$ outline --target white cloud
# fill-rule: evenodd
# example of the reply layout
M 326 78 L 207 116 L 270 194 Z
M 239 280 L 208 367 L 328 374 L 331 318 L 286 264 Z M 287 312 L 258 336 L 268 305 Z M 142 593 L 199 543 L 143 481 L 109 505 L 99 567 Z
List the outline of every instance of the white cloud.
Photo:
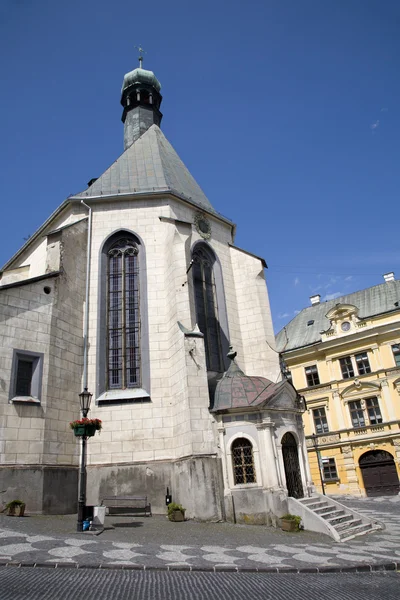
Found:
M 380 112 L 387 112 L 390 110 L 386 107 L 382 108 L 381 108 Z
M 370 128 L 372 131 L 376 130 L 379 126 L 380 122 L 378 119 L 376 122 L 370 125 Z
M 347 281 L 351 281 L 353 278 L 353 276 L 351 275 L 348 276 L 344 278 L 346 279 L 343 280 Z
M 342 292 L 334 292 L 336 293 L 327 294 L 322 298 L 322 302 L 332 300 L 344 295 Z
M 296 286 L 300 283 L 300 281 L 299 277 L 296 276 L 293 283 L 295 287 Z
M 278 319 L 282 319 L 290 317 L 290 314 L 288 313 L 281 313 L 279 314 L 278 315 Z

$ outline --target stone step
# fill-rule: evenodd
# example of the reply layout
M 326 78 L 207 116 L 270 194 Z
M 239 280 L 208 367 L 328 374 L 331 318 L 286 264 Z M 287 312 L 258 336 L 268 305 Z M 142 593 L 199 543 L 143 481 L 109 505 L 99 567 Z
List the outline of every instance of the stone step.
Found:
M 348 522 L 353 520 L 353 515 L 349 514 L 342 514 L 344 515 L 340 515 L 333 518 L 326 519 L 330 525 L 334 526 L 340 523 L 343 523 Z
M 363 535 L 377 531 L 379 529 L 369 524 L 362 524 L 357 527 L 351 528 L 347 531 L 339 532 L 341 542 L 350 540 L 356 536 Z
M 308 509 L 315 511 L 322 508 L 327 507 L 328 507 L 328 504 L 325 502 L 321 502 L 315 501 L 314 503 L 310 503 L 305 505 Z
M 336 509 L 335 510 L 332 506 L 326 505 L 319 508 L 314 509 L 314 512 L 320 516 L 322 516 L 329 513 L 333 513 Z
M 354 520 L 342 522 L 335 525 L 334 527 L 338 533 L 345 530 L 350 530 L 351 528 L 358 527 L 358 526 L 363 524 L 361 519 L 352 519 Z

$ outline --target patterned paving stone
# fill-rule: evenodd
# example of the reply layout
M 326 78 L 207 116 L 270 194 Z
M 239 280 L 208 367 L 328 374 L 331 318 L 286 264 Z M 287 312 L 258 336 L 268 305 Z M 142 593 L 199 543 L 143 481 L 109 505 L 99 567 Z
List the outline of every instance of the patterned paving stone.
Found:
M 12 520 L 0 519 L 0 559 L 9 561 L 89 565 L 93 566 L 106 563 L 124 566 L 140 565 L 155 567 L 194 567 L 207 568 L 220 567 L 231 568 L 292 567 L 296 568 L 379 563 L 400 562 L 400 503 L 391 499 L 374 502 L 364 499 L 344 498 L 342 502 L 387 523 L 386 530 L 344 543 L 336 543 L 325 536 L 306 532 L 295 535 L 268 528 L 237 526 L 226 524 L 200 524 L 192 522 L 182 524 L 184 528 L 173 528 L 169 522 L 159 517 L 144 521 L 140 530 L 128 523 L 126 530 L 122 527 L 107 531 L 101 537 L 90 534 L 72 534 L 75 524 L 70 517 L 71 528 L 67 535 L 59 531 L 64 519 L 46 517 Z M 194 543 L 179 543 L 179 539 L 184 537 Z M 170 543 L 162 542 L 167 536 L 171 539 Z M 51 535 L 52 529 L 58 533 Z

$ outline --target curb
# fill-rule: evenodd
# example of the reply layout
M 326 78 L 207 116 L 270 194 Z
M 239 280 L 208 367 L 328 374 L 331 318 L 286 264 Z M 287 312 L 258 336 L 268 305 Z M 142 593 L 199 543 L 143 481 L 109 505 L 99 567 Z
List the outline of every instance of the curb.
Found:
M 230 573 L 247 573 L 294 574 L 355 573 L 400 571 L 400 563 L 358 564 L 352 566 L 334 567 L 302 567 L 298 568 L 294 567 L 229 567 L 220 566 L 208 567 L 200 567 L 185 565 L 164 566 L 158 567 L 153 566 L 100 563 L 91 565 L 81 565 L 77 563 L 43 563 L 10 561 L 0 560 L 0 568 L 28 568 L 71 569 L 112 570 L 141 571 L 184 572 Z

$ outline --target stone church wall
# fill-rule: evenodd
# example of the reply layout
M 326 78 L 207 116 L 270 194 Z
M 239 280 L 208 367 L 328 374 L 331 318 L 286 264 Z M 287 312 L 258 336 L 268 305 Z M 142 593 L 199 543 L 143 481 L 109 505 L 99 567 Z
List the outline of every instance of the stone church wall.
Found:
M 5 501 L 17 497 L 25 500 L 29 512 L 72 512 L 76 506 L 76 496 L 78 445 L 69 427 L 69 421 L 79 416 L 79 399 L 82 371 L 82 329 L 86 249 L 86 222 L 82 222 L 60 234 L 61 272 L 58 276 L 46 278 L 26 285 L 18 284 L 11 287 L 0 288 L 0 313 L 2 320 L 0 327 L 1 344 L 0 377 L 0 413 L 2 425 L 0 437 L 0 490 L 7 490 L 1 500 Z M 43 366 L 40 403 L 11 402 L 12 368 L 13 350 L 43 355 Z

